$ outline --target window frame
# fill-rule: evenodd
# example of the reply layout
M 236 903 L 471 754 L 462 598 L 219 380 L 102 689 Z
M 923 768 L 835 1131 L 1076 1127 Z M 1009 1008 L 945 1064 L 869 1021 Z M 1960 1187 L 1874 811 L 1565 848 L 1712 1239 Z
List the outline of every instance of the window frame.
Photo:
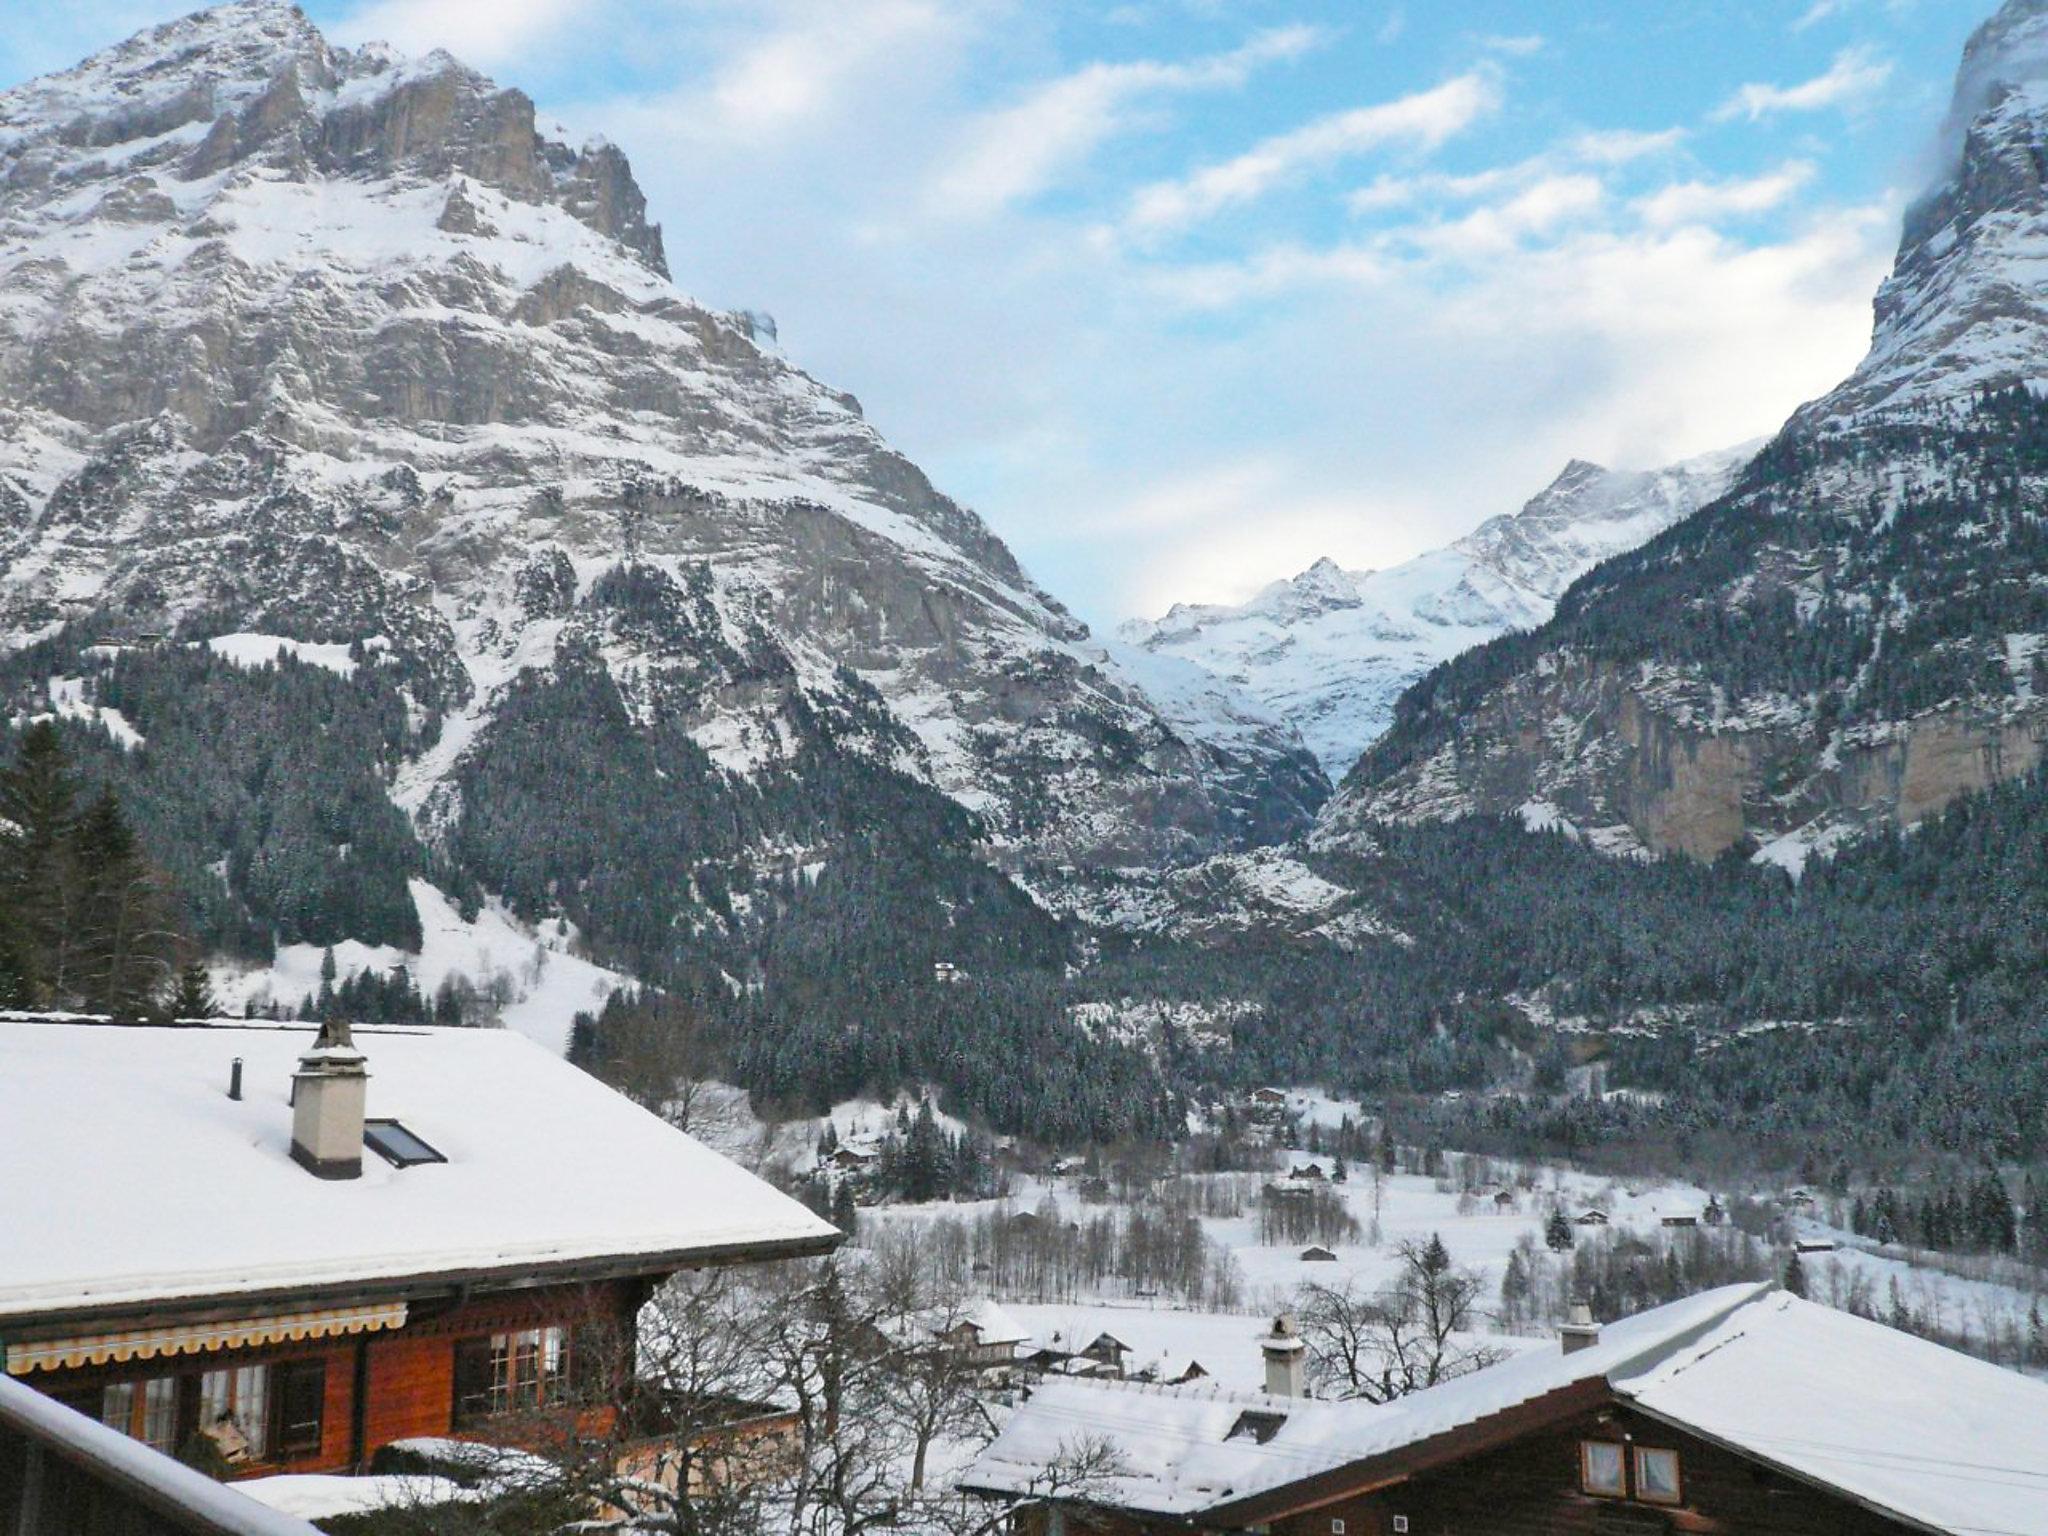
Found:
M 460 1429 L 514 1414 L 552 1411 L 573 1406 L 578 1397 L 578 1331 L 566 1323 L 549 1323 L 457 1339 L 454 1344 L 452 1427 Z
M 273 1362 L 261 1361 L 253 1363 L 220 1363 L 197 1374 L 195 1385 L 197 1418 L 195 1433 L 205 1434 L 223 1413 L 232 1420 L 247 1440 L 246 1465 L 266 1464 L 273 1460 Z M 209 1402 L 208 1383 L 217 1380 L 222 1383 L 217 1402 Z
M 1634 1485 L 1634 1496 L 1639 1502 L 1666 1507 L 1683 1504 L 1683 1482 L 1682 1459 L 1678 1449 L 1668 1447 L 1637 1445 L 1632 1447 L 1631 1468 Z M 1642 1472 L 1645 1462 L 1648 1457 L 1669 1457 L 1671 1474 L 1669 1494 L 1646 1492 L 1647 1482 Z
M 366 1119 L 364 1123 L 364 1145 L 394 1167 L 403 1168 L 448 1162 L 446 1156 L 398 1119 L 384 1117 Z M 413 1154 L 383 1145 L 372 1139 L 372 1133 L 387 1126 L 421 1150 Z
M 1626 1500 L 1629 1496 L 1628 1478 L 1630 1463 L 1627 1446 L 1623 1442 L 1591 1439 L 1582 1439 L 1579 1443 L 1579 1482 L 1581 1491 L 1591 1497 Z M 1592 1458 L 1596 1450 L 1613 1452 L 1614 1461 L 1614 1487 L 1597 1486 L 1593 1475 Z
M 268 1384 L 271 1420 L 267 1452 L 270 1462 L 284 1462 L 318 1456 L 325 1447 L 327 1364 L 325 1356 L 275 1362 Z M 308 1381 L 314 1413 L 311 1419 L 298 1421 L 296 1434 L 293 1421 L 288 1417 L 292 1409 L 295 1386 L 303 1391 Z M 310 1436 L 304 1432 L 310 1424 Z

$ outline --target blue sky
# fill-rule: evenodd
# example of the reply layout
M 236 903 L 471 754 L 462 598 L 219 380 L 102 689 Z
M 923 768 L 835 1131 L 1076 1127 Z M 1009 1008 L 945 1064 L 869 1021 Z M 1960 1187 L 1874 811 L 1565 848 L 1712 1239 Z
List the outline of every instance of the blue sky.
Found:
M 1921 183 L 1961 46 L 1990 0 L 663 0 L 307 0 L 334 39 L 444 47 L 531 95 L 578 137 L 599 131 L 624 146 L 665 230 L 678 284 L 709 304 L 770 310 L 792 359 L 861 398 L 871 418 L 945 489 L 983 512 L 1043 583 L 1099 625 L 1183 600 L 1231 600 L 1328 554 L 1353 567 L 1392 564 L 1520 503 L 1572 456 L 1643 467 L 1761 435 L 1856 364 L 1903 205 Z M 0 15 L 0 77 L 52 69 L 191 4 L 170 0 L 13 0 Z

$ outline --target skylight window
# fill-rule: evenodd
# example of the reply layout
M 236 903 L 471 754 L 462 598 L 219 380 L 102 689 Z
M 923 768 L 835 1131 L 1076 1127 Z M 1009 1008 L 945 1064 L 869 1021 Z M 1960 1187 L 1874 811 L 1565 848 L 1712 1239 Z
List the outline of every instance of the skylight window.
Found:
M 366 1120 L 364 1131 L 364 1144 L 394 1166 L 402 1168 L 419 1164 L 447 1162 L 446 1157 L 395 1119 Z
M 1248 1438 L 1259 1444 L 1268 1443 L 1286 1423 L 1286 1415 L 1282 1414 L 1250 1410 L 1241 1414 L 1226 1436 L 1226 1441 Z

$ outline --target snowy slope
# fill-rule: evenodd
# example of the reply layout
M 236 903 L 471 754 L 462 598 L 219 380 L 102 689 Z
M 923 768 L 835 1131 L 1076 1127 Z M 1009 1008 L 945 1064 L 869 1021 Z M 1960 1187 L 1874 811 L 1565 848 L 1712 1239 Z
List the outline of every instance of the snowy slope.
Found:
M 532 103 L 445 56 L 335 48 L 283 0 L 242 0 L 150 30 L 77 66 L 0 95 L 0 649 L 48 638 L 201 644 L 239 667 L 262 668 L 280 652 L 404 695 L 409 750 L 375 767 L 423 841 L 445 851 L 464 825 L 463 772 L 505 745 L 505 701 L 536 680 L 597 671 L 633 726 L 674 756 L 684 738 L 745 795 L 772 777 L 780 808 L 835 759 L 879 763 L 975 813 L 974 853 L 999 865 L 1201 858 L 1300 831 L 1329 787 L 1291 729 L 1215 682 L 1104 646 L 1031 580 L 980 518 L 942 495 L 865 420 L 856 400 L 805 375 L 770 345 L 760 318 L 707 311 L 671 283 L 660 234 L 619 150 L 536 120 Z M 781 844 L 758 850 L 763 867 L 795 855 Z
M 1551 485 L 1514 514 L 1496 516 L 1454 544 L 1383 571 L 1347 571 L 1325 558 L 1290 580 L 1276 582 L 1242 606 L 1177 606 L 1159 621 L 1125 625 L 1124 639 L 1154 656 L 1186 659 L 1243 690 L 1297 728 L 1332 780 L 1340 780 L 1361 751 L 1390 724 L 1393 702 L 1407 686 L 1442 661 L 1509 630 L 1543 623 L 1570 582 L 1601 561 L 1639 545 L 1720 495 L 1760 444 L 1750 443 L 1651 472 L 1619 472 L 1574 460 Z

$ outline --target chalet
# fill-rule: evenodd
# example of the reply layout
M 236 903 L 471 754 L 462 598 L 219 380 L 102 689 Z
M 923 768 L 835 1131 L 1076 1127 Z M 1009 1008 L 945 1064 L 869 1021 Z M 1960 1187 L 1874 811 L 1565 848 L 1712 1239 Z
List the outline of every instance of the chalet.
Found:
M 1837 1241 L 1825 1238 L 1800 1238 L 1793 1243 L 1794 1251 L 1801 1255 L 1815 1255 L 1832 1253 L 1838 1251 Z
M 843 1173 L 856 1174 L 869 1170 L 879 1159 L 879 1151 L 872 1148 L 842 1144 L 831 1153 L 828 1162 L 836 1170 Z
M 1696 1228 L 1700 1222 L 1699 1214 L 1694 1212 L 1677 1212 L 1664 1215 L 1660 1218 L 1662 1227 L 1674 1229 Z
M 1584 1227 L 1603 1227 L 1609 1225 L 1609 1218 L 1606 1212 L 1597 1208 L 1589 1208 L 1573 1219 L 1573 1224 Z
M 1512 1211 L 1516 1204 L 1516 1197 L 1512 1190 L 1504 1188 L 1497 1191 L 1493 1197 L 1493 1204 L 1497 1212 Z
M 1324 1182 L 1328 1174 L 1321 1163 L 1314 1161 L 1292 1165 L 1288 1176 L 1291 1180 L 1307 1182 Z
M 933 1341 L 971 1367 L 982 1369 L 1006 1367 L 1016 1361 L 1019 1349 L 1030 1340 L 1028 1331 L 995 1302 L 977 1299 L 958 1316 L 927 1320 L 924 1325 Z
M 1249 1097 L 1249 1104 L 1256 1108 L 1271 1110 L 1285 1109 L 1287 1102 L 1287 1094 L 1282 1090 L 1268 1086 L 1254 1089 Z
M 2048 1384 L 1763 1286 L 1745 1284 L 1704 1293 L 1602 1328 L 1581 1322 L 1561 1342 L 1386 1404 L 1305 1400 L 1270 1360 L 1268 1393 L 1107 1383 L 1047 1383 L 963 1474 L 969 1491 L 1022 1502 L 1010 1517 L 1013 1530 L 1036 1536 L 1144 1536 L 1192 1531 L 1305 1536 L 1433 1536 L 1765 1531 L 1777 1536 L 2048 1535 Z M 1095 1470 L 1061 1469 L 1078 1444 L 1101 1449 Z
M 178 1454 L 203 1436 L 234 1475 L 359 1472 L 390 1443 L 438 1436 L 514 1445 L 566 1420 L 586 1434 L 612 1434 L 630 1386 L 637 1313 L 654 1288 L 679 1269 L 823 1254 L 839 1234 L 796 1203 L 522 1036 L 499 1030 L 322 1027 L 262 1025 L 134 1026 L 10 1016 L 0 1026 L 0 1230 L 33 1239 L 0 1243 L 0 1360 L 5 1374 L 158 1450 Z
M 1318 1245 L 1313 1245 L 1302 1250 L 1299 1257 L 1302 1262 L 1335 1262 L 1338 1256 L 1329 1248 Z

